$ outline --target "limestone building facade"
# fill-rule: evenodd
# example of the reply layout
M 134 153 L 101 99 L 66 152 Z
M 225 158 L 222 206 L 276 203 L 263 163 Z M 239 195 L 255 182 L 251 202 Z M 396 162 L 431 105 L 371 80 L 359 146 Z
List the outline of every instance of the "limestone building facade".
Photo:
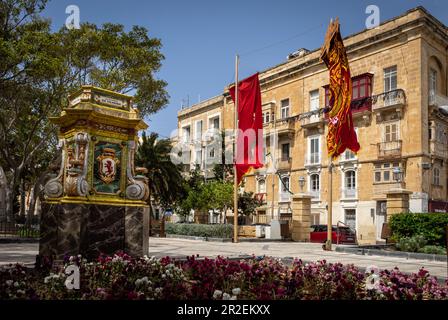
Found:
M 356 230 L 359 243 L 374 243 L 381 240 L 381 228 L 386 219 L 386 191 L 400 187 L 410 191 L 410 212 L 447 211 L 448 109 L 448 28 L 422 7 L 417 7 L 396 18 L 384 22 L 376 29 L 367 29 L 343 39 L 347 50 L 353 82 L 352 113 L 361 149 L 357 155 L 347 152 L 334 161 L 333 189 L 333 223 L 343 222 Z M 246 174 L 244 188 L 265 200 L 265 205 L 258 209 L 253 222 L 268 222 L 273 218 L 288 218 L 291 214 L 291 194 L 304 192 L 312 195 L 312 224 L 326 223 L 329 161 L 326 149 L 327 120 L 323 111 L 327 104 L 328 69 L 319 59 L 320 47 L 312 51 L 302 49 L 289 56 L 286 61 L 260 73 L 265 142 L 266 167 Z M 207 130 L 234 128 L 234 105 L 226 87 L 221 95 L 179 111 L 177 142 L 186 142 L 190 147 L 190 159 L 186 169 L 198 164 L 208 179 L 212 177 L 211 164 L 217 155 L 202 137 Z M 275 132 L 278 140 L 269 139 Z M 276 173 L 269 170 L 274 164 Z

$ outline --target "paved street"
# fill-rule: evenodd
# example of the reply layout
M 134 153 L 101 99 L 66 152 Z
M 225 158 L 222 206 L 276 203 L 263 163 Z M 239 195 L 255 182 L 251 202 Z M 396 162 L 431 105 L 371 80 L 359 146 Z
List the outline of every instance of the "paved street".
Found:
M 305 261 L 315 261 L 325 259 L 329 262 L 341 262 L 345 264 L 353 264 L 362 268 L 374 265 L 382 269 L 391 269 L 397 266 L 404 272 L 417 272 L 421 267 L 425 267 L 431 274 L 440 278 L 446 278 L 447 274 L 447 266 L 445 262 L 432 262 L 423 260 L 419 260 L 380 256 L 367 256 L 338 252 L 331 252 L 323 251 L 320 244 L 289 242 L 243 242 L 236 244 L 228 242 L 224 243 L 218 242 L 206 242 L 198 240 L 191 240 L 168 238 L 151 238 L 149 248 L 149 256 L 155 256 L 159 257 L 168 256 L 179 256 L 196 255 L 212 257 L 219 255 L 226 257 L 236 257 L 242 255 L 254 255 L 259 256 L 264 255 L 282 258 L 290 257 L 293 258 L 300 258 Z M 34 243 L 12 244 L 0 243 L 0 265 L 17 262 L 21 262 L 32 265 L 38 250 L 38 244 Z

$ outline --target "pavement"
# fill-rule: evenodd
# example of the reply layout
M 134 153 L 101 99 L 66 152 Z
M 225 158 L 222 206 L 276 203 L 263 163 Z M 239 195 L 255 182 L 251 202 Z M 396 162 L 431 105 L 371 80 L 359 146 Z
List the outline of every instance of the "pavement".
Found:
M 363 269 L 374 265 L 380 269 L 392 269 L 397 266 L 401 271 L 408 273 L 416 272 L 423 267 L 432 275 L 442 279 L 447 279 L 447 262 L 421 260 L 384 256 L 368 256 L 351 253 L 331 251 L 323 251 L 321 244 L 292 242 L 242 242 L 238 243 L 220 242 L 212 242 L 197 240 L 191 240 L 171 238 L 150 238 L 148 256 L 162 257 L 167 256 L 184 257 L 198 254 L 203 257 L 213 257 L 220 256 L 232 258 L 251 255 L 260 256 L 266 255 L 271 257 L 292 259 L 299 258 L 306 262 L 316 261 L 324 259 L 328 262 L 340 262 L 344 264 L 352 264 Z M 38 252 L 38 243 L 0 243 L 0 265 L 18 262 L 32 265 Z

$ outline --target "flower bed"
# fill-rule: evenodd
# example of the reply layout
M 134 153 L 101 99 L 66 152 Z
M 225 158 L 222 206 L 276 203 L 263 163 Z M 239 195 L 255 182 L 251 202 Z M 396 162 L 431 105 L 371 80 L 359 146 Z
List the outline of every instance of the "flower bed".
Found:
M 398 300 L 421 299 L 448 299 L 448 283 L 440 284 L 423 269 L 412 275 L 406 275 L 397 269 L 380 271 L 378 274 L 364 273 L 352 265 L 332 264 L 325 261 L 307 264 L 297 259 L 290 267 L 274 259 L 251 259 L 238 261 L 221 258 L 199 260 L 193 256 L 181 262 L 168 258 L 146 258 L 135 259 L 121 253 L 111 257 L 101 257 L 95 262 L 88 262 L 78 256 L 67 259 L 64 266 L 46 271 L 28 269 L 20 265 L 0 268 L 0 300 L 9 299 L 262 299 L 377 299 Z M 68 290 L 65 285 L 66 276 L 63 270 L 69 265 L 77 265 L 80 270 L 80 290 Z

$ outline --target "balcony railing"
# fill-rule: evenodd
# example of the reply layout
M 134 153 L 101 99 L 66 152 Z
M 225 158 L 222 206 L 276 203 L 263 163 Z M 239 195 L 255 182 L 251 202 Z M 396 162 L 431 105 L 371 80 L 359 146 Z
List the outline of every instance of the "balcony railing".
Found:
M 391 158 L 400 157 L 402 152 L 402 141 L 400 140 L 396 140 L 398 141 L 382 142 L 377 144 L 378 150 L 378 158 L 382 159 L 387 158 Z
M 299 115 L 299 120 L 301 120 L 301 124 L 302 128 L 306 129 L 310 129 L 316 127 L 322 127 L 325 121 L 324 113 L 324 109 L 322 108 L 323 109 L 314 110 L 309 112 L 303 113 Z
M 280 202 L 289 202 L 291 199 L 291 194 L 288 192 L 282 192 L 281 191 L 279 199 L 280 197 Z
M 406 95 L 404 89 L 396 89 L 390 91 L 379 94 L 372 97 L 373 109 L 376 110 L 385 110 L 391 108 L 404 106 L 406 103 Z
M 310 154 L 306 157 L 305 164 L 307 166 L 319 165 L 321 163 L 320 154 L 318 153 L 313 153 L 311 154 Z
M 320 199 L 320 190 L 313 190 L 309 192 L 309 193 L 313 199 Z
M 448 106 L 448 97 L 443 95 L 440 95 L 434 92 L 430 92 L 429 95 L 429 105 L 432 106 L 438 106 L 436 107 L 444 106 Z
M 346 199 L 351 198 L 356 198 L 356 189 L 350 188 L 344 188 L 343 190 L 342 188 L 342 193 L 341 197 Z
M 448 145 L 444 143 L 436 141 L 430 141 L 430 152 L 431 154 L 444 159 L 448 158 Z

